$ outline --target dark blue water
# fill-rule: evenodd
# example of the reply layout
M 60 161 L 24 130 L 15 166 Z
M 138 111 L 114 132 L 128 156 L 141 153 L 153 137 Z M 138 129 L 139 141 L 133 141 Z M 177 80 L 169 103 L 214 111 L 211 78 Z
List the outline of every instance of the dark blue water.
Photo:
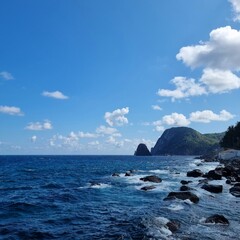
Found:
M 193 179 L 194 181 L 190 186 L 194 188 L 194 192 L 201 198 L 198 204 L 191 204 L 187 201 L 163 201 L 169 192 L 179 190 L 181 179 L 187 179 L 185 171 L 196 168 L 198 162 L 191 157 L 144 157 L 122 156 L 0 156 L 0 239 L 116 239 L 240 239 L 239 217 L 240 213 L 240 203 L 238 199 L 229 194 L 229 187 L 223 181 L 214 181 L 224 185 L 224 192 L 220 194 L 212 194 L 200 189 L 198 185 L 198 179 Z M 230 226 L 212 225 L 203 225 L 203 219 L 215 213 L 224 214 L 230 222 Z M 155 174 L 163 179 L 162 183 L 155 184 L 156 189 L 146 192 L 139 189 L 143 186 L 152 185 L 139 180 L 140 177 Z M 180 229 L 172 235 L 164 226 L 166 219 L 179 221 L 181 225 Z M 204 163 L 204 165 L 197 167 L 205 171 L 212 169 L 217 163 Z M 125 172 L 129 170 L 136 170 L 132 176 L 125 178 Z M 120 177 L 111 177 L 114 172 L 120 173 Z

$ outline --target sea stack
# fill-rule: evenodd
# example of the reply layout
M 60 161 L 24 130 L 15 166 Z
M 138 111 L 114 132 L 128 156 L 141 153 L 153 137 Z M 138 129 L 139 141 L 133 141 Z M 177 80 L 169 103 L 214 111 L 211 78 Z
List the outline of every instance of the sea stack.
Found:
M 147 147 L 144 143 L 140 143 L 137 148 L 137 149 L 134 154 L 136 156 L 151 156 L 151 154 Z

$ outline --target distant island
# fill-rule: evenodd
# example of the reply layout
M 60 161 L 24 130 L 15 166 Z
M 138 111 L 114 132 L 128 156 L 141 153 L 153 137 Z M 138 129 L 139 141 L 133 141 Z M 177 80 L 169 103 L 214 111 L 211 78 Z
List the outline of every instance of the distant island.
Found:
M 220 148 L 220 142 L 226 133 L 219 133 L 203 134 L 191 128 L 187 127 L 174 127 L 169 129 L 165 130 L 154 146 L 150 152 L 145 144 L 141 143 L 135 152 L 134 156 L 149 156 L 149 152 L 152 155 L 202 155 Z

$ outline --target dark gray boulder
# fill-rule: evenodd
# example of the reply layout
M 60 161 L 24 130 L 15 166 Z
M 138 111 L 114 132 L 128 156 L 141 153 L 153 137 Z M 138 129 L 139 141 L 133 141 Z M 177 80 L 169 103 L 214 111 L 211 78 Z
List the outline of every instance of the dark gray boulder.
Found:
M 205 223 L 209 223 L 220 224 L 228 225 L 229 223 L 228 219 L 227 219 L 222 215 L 217 214 L 213 215 L 209 217 L 205 220 Z
M 229 191 L 232 195 L 236 197 L 240 197 L 240 186 L 235 186 L 231 188 L 230 187 Z
M 209 192 L 214 193 L 221 193 L 223 190 L 223 186 L 221 185 L 205 184 L 201 187 L 201 188 Z
M 166 225 L 168 229 L 172 232 L 176 232 L 180 227 L 180 223 L 175 221 L 169 221 Z
M 180 187 L 180 191 L 188 191 L 193 190 L 191 188 L 185 185 L 183 185 Z
M 181 183 L 183 185 L 188 185 L 186 184 L 193 182 L 191 181 L 181 180 L 180 184 Z
M 140 143 L 137 148 L 134 154 L 136 156 L 151 156 L 151 154 L 147 147 L 144 143 Z
M 167 200 L 181 199 L 182 200 L 188 200 L 188 199 L 194 203 L 200 202 L 199 201 L 199 197 L 191 192 L 187 191 L 185 192 L 170 192 L 166 198 L 165 197 L 164 201 Z
M 148 191 L 156 188 L 156 187 L 152 185 L 153 186 L 145 186 L 141 188 L 141 190 L 146 191 Z
M 222 175 L 220 171 L 212 170 L 210 170 L 206 175 L 207 178 L 210 179 L 217 180 L 221 180 L 222 179 Z
M 187 177 L 199 177 L 203 176 L 203 172 L 201 170 L 197 169 L 187 172 Z
M 119 177 L 121 176 L 117 173 L 113 173 L 112 176 L 115 177 Z
M 162 179 L 154 175 L 150 175 L 152 176 L 147 176 L 139 179 L 145 182 L 153 182 L 158 183 L 162 182 Z

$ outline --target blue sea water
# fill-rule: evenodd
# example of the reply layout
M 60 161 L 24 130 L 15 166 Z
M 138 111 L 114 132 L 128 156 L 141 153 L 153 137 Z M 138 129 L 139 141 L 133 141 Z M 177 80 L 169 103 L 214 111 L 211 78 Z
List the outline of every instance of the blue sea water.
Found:
M 201 178 L 194 178 L 190 186 L 200 198 L 199 203 L 193 204 L 188 201 L 175 200 L 171 201 L 163 201 L 169 192 L 179 190 L 181 179 L 190 180 L 185 176 L 188 170 L 199 168 L 205 172 L 217 166 L 218 163 L 202 163 L 192 157 L 175 156 L 149 157 L 119 156 L 0 156 L 0 239 L 81 239 L 85 240 L 102 239 L 189 239 L 240 239 L 239 218 L 240 214 L 239 199 L 229 194 L 229 186 L 225 184 L 225 180 L 212 182 L 223 184 L 224 190 L 222 194 L 213 194 L 201 189 L 198 182 Z M 203 223 L 205 218 L 215 213 L 224 215 L 230 222 L 229 226 L 217 225 L 207 225 Z M 180 228 L 176 233 L 172 233 L 163 225 L 169 220 L 177 220 L 180 224 Z M 156 175 L 162 178 L 163 182 L 154 184 L 141 181 L 140 178 L 149 175 Z M 155 189 L 146 192 L 141 190 L 141 186 L 156 185 Z M 129 170 L 134 170 L 133 175 L 128 177 L 124 175 Z M 119 173 L 121 177 L 112 177 L 115 172 Z

